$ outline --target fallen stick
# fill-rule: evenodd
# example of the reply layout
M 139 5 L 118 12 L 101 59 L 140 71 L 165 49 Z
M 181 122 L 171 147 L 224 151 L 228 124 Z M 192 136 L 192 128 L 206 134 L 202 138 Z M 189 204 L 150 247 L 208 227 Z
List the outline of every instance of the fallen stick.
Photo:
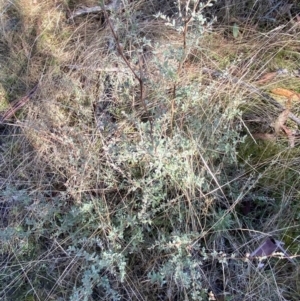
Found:
M 86 70 L 94 72 L 114 72 L 125 73 L 129 73 L 129 70 L 127 69 L 117 67 L 107 68 L 98 67 L 94 67 L 75 65 L 66 65 L 65 67 L 69 69 L 70 70 Z
M 75 10 L 71 15 L 70 13 L 69 19 L 74 19 L 76 17 L 81 16 L 86 14 L 97 13 L 101 12 L 102 10 L 103 9 L 99 6 L 95 6 L 93 7 L 86 7 Z
M 88 14 L 95 14 L 99 13 L 103 11 L 103 8 L 100 6 L 94 6 L 92 7 L 83 7 L 76 10 L 68 16 L 68 19 L 73 19 L 76 17 Z M 121 1 L 117 0 L 114 0 L 113 2 L 107 5 L 104 5 L 105 10 L 114 11 L 116 11 L 121 3 L 117 3 Z
M 38 86 L 38 84 L 37 83 L 34 87 L 27 95 L 20 99 L 14 101 L 10 104 L 10 108 L 6 110 L 4 114 L 1 116 L 0 114 L 0 124 L 4 123 L 7 120 L 14 116 L 16 112 L 20 110 L 30 99 L 36 91 Z

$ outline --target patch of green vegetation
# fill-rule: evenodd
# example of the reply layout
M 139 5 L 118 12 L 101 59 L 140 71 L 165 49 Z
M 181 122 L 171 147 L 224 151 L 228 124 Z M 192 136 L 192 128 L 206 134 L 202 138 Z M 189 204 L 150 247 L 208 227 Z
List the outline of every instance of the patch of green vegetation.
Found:
M 8 108 L 9 104 L 9 102 L 7 100 L 6 92 L 4 88 L 1 85 L 0 90 L 0 111 L 3 111 Z
M 299 63 L 300 56 L 299 52 L 295 51 L 292 46 L 293 45 L 289 46 L 287 45 L 286 47 L 277 51 L 273 62 L 275 64 L 280 68 L 292 70 L 295 70 L 297 67 L 298 61 Z

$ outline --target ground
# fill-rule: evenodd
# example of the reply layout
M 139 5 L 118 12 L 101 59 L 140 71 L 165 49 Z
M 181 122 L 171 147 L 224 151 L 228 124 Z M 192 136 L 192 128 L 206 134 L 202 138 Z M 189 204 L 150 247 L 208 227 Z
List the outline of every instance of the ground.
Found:
M 232 300 L 299 300 L 299 163 L 300 87 L 299 83 L 300 29 L 300 7 L 297 1 L 222 1 L 98 1 L 2 0 L 0 20 L 0 228 L 0 300 Z

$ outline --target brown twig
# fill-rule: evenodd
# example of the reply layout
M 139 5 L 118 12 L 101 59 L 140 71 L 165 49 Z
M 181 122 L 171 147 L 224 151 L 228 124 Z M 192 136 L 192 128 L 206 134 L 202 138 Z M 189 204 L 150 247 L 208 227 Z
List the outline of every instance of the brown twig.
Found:
M 115 40 L 118 52 L 136 79 L 138 80 L 140 89 L 140 99 L 145 111 L 146 114 L 147 110 L 147 106 L 145 100 L 145 93 L 144 84 L 143 80 L 142 75 L 138 75 L 124 54 L 122 46 L 120 44 L 119 39 L 114 29 L 106 9 L 103 3 L 101 3 L 101 6 L 105 17 L 111 30 L 113 36 Z M 151 116 L 149 116 L 150 130 L 150 135 L 153 142 L 153 120 Z M 140 72 L 142 71 L 141 69 Z
M 86 7 L 80 8 L 74 11 L 74 12 L 70 14 L 68 18 L 70 19 L 74 19 L 76 17 L 92 13 L 98 13 L 102 11 L 102 8 L 99 6 L 95 6 L 93 7 Z
M 81 16 L 89 14 L 96 14 L 101 12 L 105 10 L 109 10 L 113 11 L 118 9 L 118 0 L 114 0 L 113 2 L 107 5 L 104 5 L 104 9 L 103 10 L 103 6 L 84 7 L 77 9 L 71 13 L 68 17 L 69 20 Z
M 183 37 L 183 47 L 184 53 L 182 59 L 179 63 L 177 70 L 177 75 L 178 77 L 180 73 L 188 56 L 187 51 L 187 36 L 189 24 L 193 19 L 193 17 L 199 8 L 201 1 L 202 0 L 199 0 L 195 3 L 194 4 L 193 9 L 191 13 L 187 16 L 183 17 L 182 21 L 184 22 Z M 178 82 L 178 80 L 176 79 L 172 88 L 172 92 L 171 111 L 171 133 L 173 133 L 173 130 L 174 118 L 176 107 L 175 103 L 176 99 L 176 93 Z M 185 9 L 185 13 L 188 14 L 189 8 L 190 0 L 186 1 Z M 199 13 L 205 8 L 208 7 L 213 0 L 209 0 L 200 10 Z
M 38 84 L 37 83 L 34 87 L 27 95 L 20 99 L 14 101 L 10 104 L 10 108 L 7 110 L 5 112 L 0 118 L 0 124 L 3 123 L 10 118 L 15 115 L 15 113 L 21 109 L 30 99 L 36 91 L 38 86 Z

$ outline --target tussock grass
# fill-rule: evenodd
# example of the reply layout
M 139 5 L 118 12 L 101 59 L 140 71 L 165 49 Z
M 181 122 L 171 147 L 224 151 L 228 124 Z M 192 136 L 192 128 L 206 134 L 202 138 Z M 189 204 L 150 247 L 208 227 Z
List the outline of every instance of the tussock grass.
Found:
M 0 71 L 1 107 L 7 108 L 12 101 L 23 96 L 35 83 L 39 83 L 37 93 L 15 117 L 0 126 L 0 224 L 1 228 L 0 279 L 0 297 L 4 300 L 209 300 L 247 300 L 299 300 L 299 272 L 297 259 L 299 236 L 299 146 L 296 140 L 294 149 L 289 147 L 288 140 L 283 134 L 272 141 L 255 139 L 255 134 L 270 134 L 274 132 L 273 124 L 281 111 L 263 97 L 274 87 L 286 87 L 299 93 L 298 80 L 291 75 L 298 68 L 299 30 L 296 26 L 269 28 L 253 27 L 251 22 L 239 23 L 241 34 L 235 39 L 225 23 L 205 27 L 192 21 L 187 31 L 185 49 L 183 35 L 173 27 L 165 25 L 166 21 L 152 16 L 160 10 L 166 18 L 175 19 L 178 6 L 158 1 L 130 1 L 117 13 L 109 13 L 116 40 L 102 13 L 68 18 L 69 14 L 83 5 L 98 6 L 98 1 L 73 1 L 58 3 L 46 1 L 1 1 L 1 63 L 4 67 Z M 260 269 L 258 259 L 247 258 L 267 235 L 283 241 L 294 262 L 274 256 L 265 259 Z M 286 68 L 287 74 L 261 86 L 255 84 L 262 74 Z M 286 124 L 297 132 L 298 125 L 289 120 Z M 299 116 L 296 103 L 291 110 Z M 270 7 L 264 7 L 260 14 L 269 11 Z M 217 4 L 210 9 L 217 14 Z M 249 14 L 249 21 L 258 18 Z

